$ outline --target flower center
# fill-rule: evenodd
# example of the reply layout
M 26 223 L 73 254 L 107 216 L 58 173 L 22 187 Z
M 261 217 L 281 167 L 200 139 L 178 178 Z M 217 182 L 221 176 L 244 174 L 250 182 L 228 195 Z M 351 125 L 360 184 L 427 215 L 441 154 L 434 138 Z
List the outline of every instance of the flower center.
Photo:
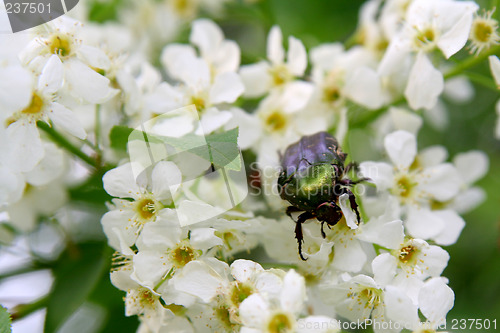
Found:
M 175 267 L 180 268 L 184 267 L 186 264 L 195 259 L 198 255 L 198 253 L 186 242 L 181 242 L 181 243 L 177 245 L 177 247 L 172 250 L 171 253 L 171 259 Z
M 365 287 L 365 288 L 357 292 L 353 292 L 349 293 L 348 294 L 347 296 L 354 300 L 358 303 L 360 304 L 364 304 L 365 309 L 366 308 L 370 308 L 375 307 L 379 305 L 381 301 L 381 291 L 377 289 L 368 287 Z
M 233 331 L 232 329 L 234 325 L 231 321 L 231 315 L 227 306 L 221 306 L 215 309 L 215 315 L 216 317 L 219 321 L 228 331 Z
M 50 53 L 59 55 L 61 57 L 66 57 L 70 55 L 71 51 L 71 42 L 68 36 L 57 35 L 53 35 L 49 41 Z
M 396 185 L 396 191 L 398 195 L 404 198 L 409 198 L 411 195 L 415 186 L 418 184 L 412 181 L 407 175 L 403 175 L 397 180 Z
M 475 39 L 479 41 L 484 43 L 489 41 L 491 36 L 493 32 L 493 27 L 486 22 L 482 21 L 478 21 L 473 25 L 472 32 L 472 33 Z
M 400 249 L 399 254 L 399 261 L 405 264 L 409 262 L 413 262 L 416 260 L 416 256 L 417 250 L 416 248 L 410 245 Z
M 265 122 L 265 126 L 268 128 L 270 132 L 275 132 L 283 130 L 286 127 L 287 123 L 287 119 L 284 114 L 280 111 L 277 111 L 277 110 L 272 112 L 266 117 Z
M 150 290 L 146 289 L 142 289 L 140 290 L 139 299 L 140 303 L 143 308 L 154 308 L 155 302 L 158 297 L 159 296 L 154 295 Z
M 43 99 L 35 92 L 34 92 L 29 106 L 28 106 L 23 110 L 20 112 L 27 115 L 37 115 L 41 113 L 43 109 L 44 103 Z
M 196 12 L 196 7 L 194 1 L 190 0 L 173 0 L 172 2 L 172 6 L 175 12 L 180 16 L 184 17 L 188 17 L 192 15 Z
M 289 314 L 283 313 L 275 313 L 269 321 L 268 326 L 268 330 L 266 330 L 270 333 L 279 333 L 292 332 L 293 328 L 293 321 Z
M 284 84 L 292 79 L 292 75 L 291 74 L 288 70 L 285 65 L 277 65 L 269 69 L 269 73 L 271 76 L 273 85 L 275 86 L 279 86 Z
M 235 282 L 231 287 L 229 297 L 229 299 L 232 305 L 237 308 L 247 297 L 251 295 L 254 291 L 253 287 L 249 284 L 245 283 L 241 283 Z
M 206 102 L 204 98 L 199 96 L 192 96 L 190 102 L 190 104 L 194 104 L 198 113 L 200 113 L 207 107 Z
M 138 200 L 136 204 L 136 211 L 139 216 L 141 219 L 146 221 L 153 220 L 156 216 L 158 205 L 153 199 L 149 198 L 145 198 Z
M 428 26 L 421 30 L 417 30 L 416 34 L 414 38 L 414 45 L 417 50 L 422 50 L 427 52 L 432 50 L 435 46 L 435 42 L 437 35 L 433 27 Z

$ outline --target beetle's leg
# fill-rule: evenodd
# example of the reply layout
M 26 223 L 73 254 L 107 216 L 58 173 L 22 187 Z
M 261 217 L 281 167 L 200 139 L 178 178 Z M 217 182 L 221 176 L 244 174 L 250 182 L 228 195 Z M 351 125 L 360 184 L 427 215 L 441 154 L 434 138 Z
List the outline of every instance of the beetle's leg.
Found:
M 297 239 L 298 245 L 298 251 L 300 258 L 304 261 L 308 260 L 304 257 L 302 253 L 302 243 L 304 242 L 303 237 L 302 223 L 303 223 L 307 220 L 314 217 L 310 212 L 305 212 L 300 215 L 299 215 L 298 219 L 296 223 L 295 232 L 295 238 Z
M 292 220 L 296 221 L 292 218 L 292 213 L 298 212 L 302 211 L 302 210 L 293 206 L 288 206 L 285 211 L 287 216 L 289 216 Z
M 345 173 L 348 173 L 351 169 L 355 171 L 356 173 L 359 172 L 359 167 L 358 163 L 354 162 L 349 162 L 351 163 L 348 163 L 344 170 Z
M 348 194 L 351 207 L 355 212 L 357 218 L 357 222 L 358 224 L 361 222 L 360 215 L 358 208 L 358 204 L 356 203 L 355 196 L 350 189 L 346 189 L 346 193 Z
M 321 234 L 324 239 L 326 238 L 326 235 L 324 231 L 324 225 L 325 221 L 321 221 Z
M 367 181 L 371 181 L 371 179 L 369 178 L 364 177 L 354 181 L 350 179 L 343 179 L 339 181 L 339 183 L 346 186 L 350 186 L 355 185 L 362 182 Z

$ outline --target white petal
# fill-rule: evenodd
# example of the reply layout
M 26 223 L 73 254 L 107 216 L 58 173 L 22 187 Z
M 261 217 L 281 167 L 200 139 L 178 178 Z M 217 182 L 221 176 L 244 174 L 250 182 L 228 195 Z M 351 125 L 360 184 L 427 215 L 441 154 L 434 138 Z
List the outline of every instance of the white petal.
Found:
M 129 227 L 130 225 L 129 219 L 133 218 L 133 212 L 129 210 L 113 210 L 103 215 L 101 222 L 103 230 L 107 237 L 109 245 L 115 249 L 123 253 L 122 248 L 125 249 L 133 245 L 137 237 L 136 232 L 136 228 Z
M 174 280 L 174 285 L 177 290 L 199 297 L 203 302 L 208 303 L 216 296 L 227 283 L 224 281 L 228 277 L 221 276 L 211 267 L 205 263 L 197 260 L 189 262 L 182 270 L 180 274 L 176 274 Z
M 385 286 L 391 283 L 396 274 L 397 264 L 397 259 L 389 253 L 385 253 L 377 256 L 372 262 L 372 268 L 374 276 L 374 280 L 381 286 Z
M 130 163 L 125 164 L 120 166 L 105 173 L 103 177 L 103 186 L 106 192 L 112 196 L 123 198 L 136 198 L 140 194 L 141 190 L 137 184 L 132 171 L 132 167 Z
M 226 72 L 215 77 L 214 82 L 210 90 L 210 104 L 217 104 L 225 102 L 229 103 L 233 103 L 243 92 L 245 88 L 239 75 L 233 72 Z
M 78 58 L 88 65 L 93 68 L 104 70 L 108 70 L 111 66 L 111 62 L 105 52 L 98 48 L 87 45 L 81 45 L 78 50 L 77 53 Z
M 232 113 L 228 111 L 219 111 L 217 108 L 213 107 L 205 110 L 201 118 L 199 126 L 195 132 L 196 135 L 206 135 L 220 128 L 225 125 L 230 121 L 232 117 Z
M 474 87 L 470 81 L 464 76 L 458 76 L 446 80 L 444 89 L 444 93 L 448 99 L 452 100 L 455 104 L 464 104 L 472 100 L 475 94 Z
M 416 61 L 411 70 L 409 79 L 405 91 L 405 95 L 411 108 L 415 110 L 422 108 L 430 109 L 436 105 L 439 96 L 442 92 L 444 88 L 444 82 L 442 73 L 434 68 L 432 64 L 425 54 L 421 52 L 417 57 Z
M 500 60 L 497 56 L 492 55 L 488 57 L 490 69 L 498 89 L 500 89 Z
M 0 105 L 4 108 L 3 112 L 14 112 L 20 110 L 29 105 L 32 97 L 33 78 L 29 71 L 19 66 L 11 66 L 13 67 L 0 68 Z
M 159 161 L 153 170 L 152 177 L 152 191 L 155 196 L 157 200 L 163 200 L 171 198 L 172 194 L 176 192 L 182 180 L 182 176 L 180 171 L 178 167 L 172 162 L 168 161 Z
M 191 245 L 196 249 L 207 250 L 215 246 L 219 245 L 223 245 L 223 240 L 214 234 L 217 229 L 211 228 L 200 228 L 198 229 L 191 230 L 190 239 Z
M 51 143 L 44 143 L 45 157 L 39 162 L 33 170 L 25 174 L 26 181 L 32 185 L 39 186 L 44 185 L 52 181 L 62 175 L 64 163 L 63 151 Z
M 80 139 L 85 139 L 87 135 L 82 125 L 77 118 L 74 113 L 62 105 L 58 103 L 54 102 L 51 106 L 51 111 L 49 116 L 56 126 L 59 127 Z
M 62 87 L 63 83 L 64 73 L 64 68 L 62 63 L 60 59 L 57 55 L 52 55 L 47 62 L 43 69 L 38 81 L 38 90 L 43 92 L 48 95 L 53 94 Z
M 402 108 L 390 107 L 389 112 L 390 116 L 396 130 L 404 130 L 413 134 L 416 136 L 418 132 L 422 125 L 423 121 L 421 117 L 414 113 Z
M 372 243 L 375 243 L 391 249 L 395 249 L 403 242 L 404 238 L 404 230 L 403 225 L 401 220 L 390 221 L 386 221 L 382 218 L 377 219 L 372 219 L 367 223 L 362 226 L 362 232 L 358 236 L 359 239 Z
M 390 158 L 392 162 L 398 169 L 403 170 L 409 167 L 413 162 L 415 158 L 417 151 L 417 146 L 416 139 L 414 135 L 408 132 L 400 130 L 392 133 L 386 136 L 384 140 L 384 144 L 386 151 Z
M 447 201 L 457 194 L 460 187 L 463 184 L 460 176 L 456 169 L 449 162 L 432 167 L 424 169 L 423 173 L 425 177 L 419 184 L 417 187 L 432 197 L 439 201 Z
M 65 62 L 65 79 L 71 92 L 78 97 L 81 98 L 90 103 L 102 103 L 113 97 L 118 91 L 110 88 L 109 83 L 110 83 L 109 79 L 103 76 L 77 60 L 70 60 Z
M 186 58 L 196 58 L 196 52 L 194 48 L 190 45 L 178 44 L 173 43 L 168 45 L 164 48 L 160 57 L 160 60 L 164 68 L 171 74 L 175 73 L 175 67 L 179 59 Z M 180 77 L 173 76 L 173 78 L 180 79 Z
M 191 43 L 197 46 L 200 50 L 202 56 L 206 57 L 206 56 L 210 57 L 214 55 L 218 50 L 218 48 L 224 39 L 223 31 L 212 21 L 207 19 L 199 19 L 193 22 L 190 37 L 189 39 Z
M 425 167 L 429 167 L 441 164 L 447 159 L 448 153 L 445 147 L 438 145 L 434 146 L 428 147 L 420 151 L 417 158 L 419 163 Z
M 363 177 L 369 178 L 377 187 L 377 191 L 383 191 L 388 189 L 393 186 L 393 168 L 389 164 L 381 162 L 362 162 L 360 165 L 360 171 Z
M 294 37 L 290 36 L 289 39 L 289 47 L 287 55 L 287 66 L 290 72 L 296 76 L 302 76 L 307 66 L 307 55 L 306 50 L 302 42 Z
M 238 108 L 231 108 L 230 111 L 232 115 L 231 119 L 226 123 L 225 128 L 227 130 L 237 127 L 239 132 L 238 139 L 238 147 L 243 150 L 250 148 L 260 137 L 262 131 L 260 125 L 259 119 L 253 115 L 246 112 Z
M 267 58 L 274 64 L 279 64 L 283 63 L 284 59 L 284 52 L 281 29 L 277 26 L 273 26 L 270 31 L 267 42 Z
M 321 316 L 315 315 L 317 316 L 309 316 L 305 318 L 299 319 L 298 322 L 297 333 L 325 333 L 332 332 L 330 333 L 336 332 L 340 329 L 341 323 L 332 318 L 325 316 Z
M 292 313 L 300 313 L 304 305 L 306 294 L 305 279 L 301 275 L 297 273 L 292 269 L 285 275 L 284 280 L 283 288 L 281 292 L 280 302 L 281 308 Z
M 470 211 L 478 206 L 483 203 L 486 198 L 486 192 L 481 188 L 477 187 L 473 187 L 459 192 L 454 199 L 452 203 L 449 207 L 457 212 L 457 213 L 462 214 L 466 213 Z
M 39 132 L 35 124 L 21 121 L 16 121 L 9 126 L 6 131 L 7 135 L 11 142 L 12 153 L 11 157 L 12 159 L 9 165 L 11 169 L 26 172 L 32 170 L 37 163 L 42 159 L 45 154 Z
M 269 74 L 270 65 L 266 62 L 262 61 L 255 64 L 246 65 L 242 66 L 239 72 L 243 81 L 245 87 L 244 96 L 251 98 L 259 97 L 269 90 L 271 83 L 271 78 Z
M 263 272 L 264 270 L 261 265 L 257 263 L 250 260 L 240 259 L 234 261 L 231 265 L 231 274 L 237 281 L 241 282 L 245 282 L 249 281 L 252 277 L 258 273 Z
M 168 271 L 172 267 L 167 264 L 167 260 L 164 258 L 164 254 L 156 251 L 142 250 L 133 257 L 133 261 L 134 271 L 131 277 L 141 285 L 146 286 L 150 288 L 154 288 L 155 286 Z
M 417 306 L 415 306 L 410 298 L 405 294 L 403 290 L 393 286 L 387 286 L 384 296 L 384 302 L 386 306 L 386 312 L 388 319 L 401 323 L 408 326 L 417 324 L 419 321 L 417 310 Z
M 351 207 L 349 200 L 349 195 L 347 194 L 342 194 L 339 198 L 339 204 L 346 221 L 347 226 L 352 229 L 357 229 L 358 227 L 357 220 L 357 216 L 356 215 Z
M 335 243 L 334 250 L 334 258 L 332 264 L 335 268 L 346 271 L 351 272 L 359 272 L 362 268 L 367 260 L 367 256 L 360 244 L 360 242 L 356 240 L 351 241 L 347 241 Z
M 302 81 L 293 81 L 286 85 L 286 87 L 281 96 L 281 100 L 283 104 L 283 111 L 287 113 L 292 113 L 304 108 L 311 97 L 314 90 L 314 86 L 311 83 Z
M 456 2 L 454 1 L 441 1 L 440 11 L 435 14 L 439 16 L 439 20 L 442 25 L 448 25 L 445 32 L 441 35 L 437 41 L 438 46 L 447 59 L 457 52 L 464 46 L 468 39 L 473 17 L 473 13 L 479 8 L 478 5 L 471 1 Z
M 253 294 L 248 297 L 240 304 L 239 313 L 242 322 L 245 326 L 261 328 L 268 317 L 270 313 L 268 306 L 266 302 L 260 294 Z
M 481 151 L 476 150 L 458 154 L 453 160 L 453 162 L 459 173 L 463 181 L 467 184 L 471 184 L 482 178 L 486 174 L 488 170 L 489 165 L 489 161 L 488 157 L 485 153 Z
M 465 222 L 462 217 L 458 215 L 455 211 L 449 210 L 443 210 L 441 211 L 436 211 L 435 213 L 443 222 L 444 226 L 442 230 L 439 234 L 434 237 L 434 240 L 437 244 L 446 246 L 454 244 L 458 239 L 460 235 L 462 230 L 465 226 Z
M 410 206 L 406 223 L 406 227 L 408 232 L 411 236 L 415 238 L 428 239 L 432 239 L 436 236 L 443 231 L 444 225 L 444 221 L 435 214 L 435 212 L 423 207 L 416 207 Z
M 385 100 L 381 80 L 377 73 L 373 69 L 366 67 L 358 67 L 353 72 L 346 82 L 344 89 L 344 93 L 354 102 L 370 109 L 378 109 L 384 104 Z
M 437 324 L 441 324 L 445 319 L 447 313 L 454 306 L 454 294 L 452 289 L 446 285 L 443 278 L 432 278 L 425 283 L 420 292 L 419 297 L 419 308 L 423 315 L 430 321 Z
M 426 273 L 432 276 L 439 276 L 447 265 L 450 257 L 448 253 L 443 249 L 438 246 L 432 245 L 427 248 L 424 248 L 423 251 L 424 252 L 422 258 L 424 261 L 424 266 L 426 266 Z

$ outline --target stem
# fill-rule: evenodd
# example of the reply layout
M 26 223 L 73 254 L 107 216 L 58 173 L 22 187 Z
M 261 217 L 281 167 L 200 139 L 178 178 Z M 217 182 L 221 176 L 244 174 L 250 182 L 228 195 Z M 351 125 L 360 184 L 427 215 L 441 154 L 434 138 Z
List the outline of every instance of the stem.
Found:
M 47 306 L 48 300 L 48 294 L 32 303 L 22 304 L 20 304 L 16 306 L 12 309 L 11 315 L 12 321 L 18 320 L 23 318 L 36 311 Z
M 101 105 L 100 104 L 96 104 L 95 113 L 95 146 L 98 151 L 100 150 L 100 145 L 101 131 L 100 112 Z
M 497 87 L 494 81 L 490 78 L 474 72 L 466 72 L 463 74 L 472 81 L 483 86 L 484 87 L 490 89 L 494 91 L 498 91 Z
M 84 153 L 77 147 L 67 140 L 67 139 L 45 122 L 39 121 L 37 124 L 38 128 L 42 130 L 48 134 L 51 140 L 74 155 L 78 157 L 83 161 L 89 165 L 95 168 L 97 163 L 90 157 Z
M 477 65 L 486 59 L 488 56 L 493 55 L 500 53 L 500 45 L 494 46 L 496 47 L 492 47 L 486 52 L 482 53 L 477 56 L 472 56 L 468 58 L 461 62 L 445 74 L 444 75 L 444 79 L 448 79 L 452 77 L 456 76 L 462 73 L 466 70 Z

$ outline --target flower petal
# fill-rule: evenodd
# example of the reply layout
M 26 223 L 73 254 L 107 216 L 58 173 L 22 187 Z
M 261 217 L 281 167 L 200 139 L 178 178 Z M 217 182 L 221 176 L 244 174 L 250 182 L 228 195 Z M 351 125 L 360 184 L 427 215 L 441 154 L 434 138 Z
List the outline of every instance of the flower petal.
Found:
M 292 74 L 296 76 L 302 76 L 307 66 L 307 55 L 305 47 L 301 41 L 294 37 L 290 36 L 289 39 L 289 47 L 287 55 L 287 66 Z
M 438 325 L 444 322 L 447 313 L 453 306 L 455 297 L 452 289 L 446 285 L 443 278 L 432 278 L 425 283 L 419 294 L 419 308 L 423 315 L 430 321 Z
M 279 64 L 283 63 L 284 59 L 284 52 L 281 29 L 275 25 L 270 30 L 267 42 L 267 58 L 274 64 Z
M 237 73 L 231 72 L 227 72 L 216 76 L 213 84 L 210 90 L 210 104 L 217 104 L 225 102 L 229 103 L 233 103 L 243 92 L 245 88 L 241 79 Z
M 77 118 L 74 113 L 62 105 L 58 103 L 54 102 L 51 106 L 50 118 L 54 123 L 55 125 L 59 127 L 80 139 L 85 139 L 87 135 L 82 125 Z
M 444 81 L 442 73 L 438 70 L 434 68 L 427 56 L 422 52 L 420 52 L 417 57 L 416 61 L 411 70 L 407 85 L 404 94 L 407 99 L 409 104 L 412 109 L 417 110 L 421 108 L 430 109 L 436 105 L 439 95 L 443 92 L 444 86 Z
M 47 62 L 43 69 L 38 81 L 38 90 L 43 92 L 46 95 L 54 94 L 58 90 L 62 87 L 63 83 L 64 73 L 64 68 L 62 63 L 60 59 L 57 55 L 52 55 Z
M 408 168 L 413 162 L 415 158 L 417 151 L 417 146 L 416 139 L 414 135 L 410 133 L 405 131 L 400 130 L 390 134 L 386 136 L 384 140 L 384 144 L 386 151 L 390 158 L 393 164 L 400 170 L 404 170 Z
M 171 198 L 172 194 L 176 192 L 182 180 L 182 176 L 180 171 L 178 167 L 172 162 L 168 161 L 161 161 L 156 164 L 153 170 L 152 175 L 152 192 L 157 200 L 163 200 Z

